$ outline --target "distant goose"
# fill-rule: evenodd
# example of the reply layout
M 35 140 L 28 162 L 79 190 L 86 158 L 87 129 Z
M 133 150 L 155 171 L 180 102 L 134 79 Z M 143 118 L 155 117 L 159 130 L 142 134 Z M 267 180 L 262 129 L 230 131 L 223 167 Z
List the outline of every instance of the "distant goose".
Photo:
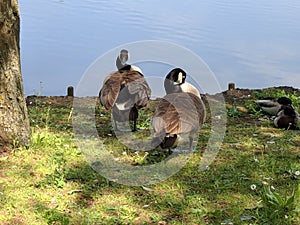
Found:
M 192 148 L 193 139 L 199 129 L 204 124 L 206 112 L 205 110 L 205 106 L 198 94 L 195 94 L 188 91 L 185 92 L 184 89 L 178 89 L 184 82 L 187 74 L 182 69 L 176 68 L 167 75 L 165 82 L 165 88 L 167 93 L 159 103 L 152 120 L 152 124 L 154 132 L 151 144 L 154 148 L 159 146 L 163 149 L 169 149 L 176 147 L 178 140 L 178 136 L 186 134 L 189 136 L 190 146 L 189 144 L 190 151 Z M 170 79 L 174 87 L 171 86 Z M 178 84 L 174 84 L 175 81 Z
M 131 65 L 125 64 L 128 58 L 128 50 L 122 50 L 117 58 L 116 63 L 118 71 L 110 73 L 105 79 L 102 87 L 99 94 L 100 103 L 108 110 L 112 110 L 113 118 L 115 122 L 114 127 L 118 131 L 117 122 L 124 122 L 133 121 L 133 127 L 132 131 L 137 131 L 136 123 L 138 116 L 138 109 L 139 109 L 147 105 L 151 95 L 151 90 L 142 73 L 138 72 L 140 71 L 133 70 Z M 119 63 L 123 64 L 122 68 Z
M 127 64 L 127 62 L 129 59 L 129 54 L 128 50 L 124 49 L 122 49 L 119 54 L 119 55 L 116 60 L 116 65 L 119 71 L 124 70 L 128 70 L 140 72 L 142 74 L 143 74 L 142 70 L 139 67 L 132 65 Z
M 279 128 L 292 129 L 300 128 L 299 125 L 300 121 L 300 117 L 298 112 L 296 112 L 292 105 L 283 105 L 279 111 L 275 119 L 274 120 L 274 125 Z
M 119 54 L 116 60 L 116 65 L 118 69 L 119 70 L 128 65 L 127 63 L 126 65 L 127 60 L 128 62 L 129 56 L 128 50 L 124 49 L 122 49 Z
M 255 101 L 260 106 L 262 110 L 271 115 L 276 116 L 279 111 L 283 105 L 292 105 L 292 100 L 286 97 L 281 97 L 277 99 L 273 98 L 267 98 Z

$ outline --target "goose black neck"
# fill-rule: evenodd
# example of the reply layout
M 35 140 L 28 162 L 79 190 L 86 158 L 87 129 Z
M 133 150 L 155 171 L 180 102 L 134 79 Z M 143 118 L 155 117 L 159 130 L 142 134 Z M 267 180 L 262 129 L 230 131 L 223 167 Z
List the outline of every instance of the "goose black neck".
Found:
M 164 87 L 167 94 L 176 93 L 176 92 L 180 92 L 180 86 L 179 84 L 177 85 L 174 84 L 174 81 L 168 78 L 166 78 L 164 82 Z
M 120 59 L 119 56 L 118 56 L 116 60 L 116 67 L 117 67 L 119 71 L 124 70 L 128 70 L 128 66 L 130 66 L 129 69 L 129 71 L 131 66 L 127 64 L 122 64 Z

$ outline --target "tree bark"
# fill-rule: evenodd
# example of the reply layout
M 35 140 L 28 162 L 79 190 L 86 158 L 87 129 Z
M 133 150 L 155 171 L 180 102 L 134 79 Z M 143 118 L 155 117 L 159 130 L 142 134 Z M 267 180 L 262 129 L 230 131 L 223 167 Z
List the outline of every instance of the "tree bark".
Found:
M 30 130 L 29 123 L 24 95 L 20 64 L 20 49 L 19 45 L 20 29 L 20 18 L 17 0 L 0 0 L 0 146 L 14 145 L 17 144 L 24 145 L 28 143 L 30 138 Z

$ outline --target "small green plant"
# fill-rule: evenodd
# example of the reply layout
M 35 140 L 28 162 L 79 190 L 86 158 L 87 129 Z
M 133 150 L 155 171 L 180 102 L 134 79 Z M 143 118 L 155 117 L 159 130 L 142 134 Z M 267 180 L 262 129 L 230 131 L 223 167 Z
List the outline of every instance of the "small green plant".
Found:
M 242 114 L 243 113 L 239 110 L 238 109 L 236 106 L 231 106 L 233 107 L 228 107 L 227 110 L 227 115 L 230 117 L 237 118 L 235 117 L 240 117 Z
M 42 130 L 37 128 L 32 128 L 31 141 L 31 146 L 34 147 L 44 147 L 49 146 L 54 147 L 60 141 L 57 136 L 53 134 L 46 130 Z
M 36 211 L 47 221 L 47 224 L 56 224 L 67 225 L 70 223 L 70 219 L 69 216 L 61 212 L 56 209 L 50 209 L 48 208 L 44 205 L 40 203 L 39 203 L 34 207 L 36 207 Z
M 293 192 L 291 196 L 283 197 L 274 191 L 272 191 L 270 186 L 269 186 L 265 188 L 264 189 L 261 198 L 263 205 L 263 207 L 265 214 L 269 215 L 269 220 L 276 221 L 285 220 L 287 220 L 291 214 L 293 214 L 297 206 L 297 202 L 299 201 L 299 187 L 298 190 Z
M 253 101 L 247 101 L 245 104 L 245 106 L 250 114 L 258 115 L 259 114 L 262 112 L 261 109 L 258 104 L 257 104 Z
M 53 184 L 58 188 L 62 188 L 65 185 L 66 161 L 65 157 L 63 153 L 57 153 L 53 158 L 54 162 L 52 163 L 56 165 L 56 166 L 54 170 L 51 174 L 47 174 L 46 176 L 46 180 L 45 182 L 50 185 Z
M 50 106 L 47 107 L 42 105 L 38 107 L 28 107 L 28 110 L 30 114 L 34 115 L 34 116 L 30 118 L 30 125 L 33 127 L 38 127 L 36 126 L 48 128 L 49 126 L 50 110 L 51 110 Z
M 151 119 L 149 117 L 149 113 L 147 113 L 143 110 L 139 110 L 139 117 L 137 125 L 138 129 L 149 129 L 151 126 Z
M 255 91 L 253 92 L 254 96 L 258 99 L 269 98 L 267 97 L 278 98 L 284 96 L 285 96 L 289 95 L 284 91 L 286 90 L 281 90 L 273 88 L 267 88 L 269 89 L 264 89 L 260 91 Z
M 149 129 L 151 126 L 151 120 L 149 119 L 145 119 L 147 120 L 144 120 L 140 122 L 139 123 L 137 126 L 139 129 Z

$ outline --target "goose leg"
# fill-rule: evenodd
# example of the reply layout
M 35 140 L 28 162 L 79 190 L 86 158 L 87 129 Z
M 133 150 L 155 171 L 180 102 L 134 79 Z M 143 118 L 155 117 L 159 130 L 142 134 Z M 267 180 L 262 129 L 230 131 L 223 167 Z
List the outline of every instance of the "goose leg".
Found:
M 134 119 L 133 123 L 133 127 L 132 132 L 136 132 L 137 131 L 136 124 L 136 119 Z
M 112 128 L 115 132 L 120 131 L 117 124 L 117 118 L 119 118 L 119 111 L 115 108 L 117 107 L 113 107 L 112 114 L 112 119 L 113 121 Z
M 189 138 L 189 151 L 192 151 L 193 149 L 193 138 L 191 135 Z
M 113 127 L 114 131 L 119 131 L 118 128 L 116 120 L 114 120 L 114 122 Z
M 192 152 L 193 150 L 193 144 L 195 133 L 191 133 L 189 136 L 189 151 Z
M 133 121 L 133 127 L 132 132 L 136 132 L 137 130 L 136 124 L 137 122 L 138 115 L 138 111 L 136 107 L 135 106 L 131 108 L 129 115 L 129 120 Z

